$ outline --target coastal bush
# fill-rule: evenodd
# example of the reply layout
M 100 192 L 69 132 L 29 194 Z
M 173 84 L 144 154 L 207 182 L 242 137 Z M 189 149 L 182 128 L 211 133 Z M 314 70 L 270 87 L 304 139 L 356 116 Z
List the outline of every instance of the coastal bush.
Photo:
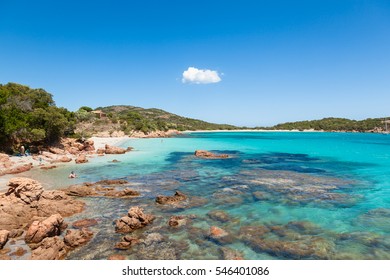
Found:
M 3 150 L 17 146 L 21 142 L 27 144 L 35 142 L 52 143 L 58 140 L 66 133 L 72 133 L 73 127 L 75 123 L 74 118 L 74 114 L 63 108 L 57 108 L 51 94 L 42 89 L 32 89 L 27 86 L 14 83 L 9 83 L 4 85 L 0 84 L 0 144 Z

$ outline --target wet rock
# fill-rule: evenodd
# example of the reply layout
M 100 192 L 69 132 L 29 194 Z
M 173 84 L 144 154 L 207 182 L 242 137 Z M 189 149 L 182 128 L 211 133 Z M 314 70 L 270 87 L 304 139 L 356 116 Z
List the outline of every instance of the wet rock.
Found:
M 22 201 L 27 204 L 30 204 L 35 201 L 39 200 L 40 197 L 44 190 L 43 189 L 42 185 L 37 181 L 28 178 L 24 178 L 18 177 L 17 178 L 13 178 L 9 180 L 8 185 L 8 191 L 6 192 L 6 196 L 14 196 Z
M 38 244 L 38 246 L 34 249 L 32 251 L 31 259 L 34 260 L 59 260 L 64 259 L 67 253 L 68 252 L 64 242 L 60 237 L 56 236 L 53 237 L 45 238 L 42 242 Z
M 144 227 L 152 223 L 152 221 L 156 218 L 152 215 L 144 213 L 142 208 L 138 207 L 131 207 L 128 212 L 127 216 L 125 216 L 116 221 L 116 225 L 115 230 L 118 232 L 124 233 L 128 233 L 133 231 Z
M 106 180 L 102 180 L 98 181 L 95 183 L 93 184 L 98 185 L 122 185 L 130 183 L 126 180 L 122 179 L 108 179 Z
M 9 236 L 10 232 L 7 230 L 0 230 L 0 249 L 3 249 L 4 245 L 7 243 Z
M 176 191 L 174 195 L 175 196 L 166 196 L 160 195 L 156 198 L 156 202 L 159 204 L 161 204 L 166 205 L 166 204 L 170 205 L 174 205 L 186 200 L 187 198 L 187 197 L 184 193 L 177 191 Z
M 95 219 L 84 219 L 76 221 L 72 224 L 72 226 L 77 229 L 83 228 L 87 228 L 98 224 L 98 221 Z
M 208 151 L 202 150 L 196 150 L 194 154 L 196 157 L 208 159 L 224 159 L 229 158 L 229 155 L 227 154 L 215 154 Z
M 121 148 L 119 147 L 111 146 L 107 144 L 105 146 L 105 153 L 108 154 L 122 154 L 126 153 L 126 149 Z
M 55 236 L 60 235 L 61 231 L 62 230 L 64 225 L 64 221 L 61 215 L 57 214 L 55 214 L 44 220 L 42 222 L 38 221 L 34 221 L 29 228 L 26 233 L 25 238 L 26 243 L 38 243 L 40 242 L 47 237 L 51 237 Z
M 76 164 L 88 163 L 86 162 L 88 162 L 88 160 L 85 154 L 80 154 L 75 160 Z
M 223 260 L 244 260 L 242 252 L 237 251 L 226 247 L 222 247 L 221 249 L 221 253 Z
M 137 244 L 141 242 L 138 238 L 135 238 L 131 236 L 125 236 L 124 238 L 123 236 L 123 241 L 116 243 L 115 248 L 118 249 L 122 250 L 126 250 Z
M 213 210 L 207 213 L 208 218 L 209 217 L 213 220 L 218 221 L 223 223 L 227 222 L 231 220 L 231 218 L 225 211 L 219 210 Z
M 104 194 L 104 196 L 113 197 L 131 197 L 138 196 L 141 194 L 137 191 L 133 190 L 129 188 L 124 189 L 119 191 L 114 190 L 108 191 Z
M 66 234 L 64 238 L 64 241 L 67 246 L 74 248 L 85 244 L 91 240 L 93 236 L 93 233 L 87 229 L 85 228 L 80 229 L 82 230 L 67 230 Z
M 74 185 L 62 190 L 68 195 L 71 196 L 83 197 L 88 196 L 97 195 L 96 191 L 92 187 L 85 185 Z
M 108 260 L 126 260 L 126 256 L 115 254 L 114 255 L 110 255 L 108 258 Z
M 102 155 L 105 154 L 105 149 L 100 148 L 99 149 L 98 148 L 96 152 L 98 155 Z

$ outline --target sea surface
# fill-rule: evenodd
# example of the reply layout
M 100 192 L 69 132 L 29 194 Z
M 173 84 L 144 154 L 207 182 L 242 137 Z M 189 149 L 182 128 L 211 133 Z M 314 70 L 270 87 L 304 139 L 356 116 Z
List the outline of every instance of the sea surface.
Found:
M 130 188 L 141 191 L 141 197 L 128 199 L 97 197 L 83 198 L 87 204 L 85 212 L 65 219 L 68 223 L 85 218 L 97 219 L 98 224 L 90 228 L 94 233 L 94 238 L 85 246 L 72 252 L 68 259 L 106 259 L 113 254 L 122 255 L 129 259 L 224 259 L 228 258 L 261 259 L 390 259 L 390 135 L 353 133 L 278 132 L 209 132 L 205 133 L 188 133 L 175 138 L 153 139 L 130 139 L 121 143 L 122 147 L 132 146 L 134 150 L 124 155 L 109 155 L 93 159 L 90 163 L 81 165 L 66 165 L 50 171 L 32 170 L 30 176 L 41 181 L 46 189 L 60 188 L 71 184 L 109 179 L 128 179 Z M 121 240 L 125 234 L 115 233 L 115 220 L 125 215 L 131 206 L 138 206 L 157 217 L 152 224 L 130 235 L 143 241 L 127 250 L 115 249 L 115 244 Z M 189 200 L 176 206 L 160 206 L 154 200 L 159 195 L 172 195 L 178 190 L 187 195 Z M 199 149 L 229 154 L 229 159 L 202 159 L 194 157 L 194 151 Z M 186 223 L 176 229 L 167 225 L 171 216 L 183 215 Z M 210 227 L 223 228 L 224 236 L 210 236 Z M 78 178 L 72 181 L 66 177 L 72 169 L 78 174 Z M 112 162 L 113 158 L 120 162 Z

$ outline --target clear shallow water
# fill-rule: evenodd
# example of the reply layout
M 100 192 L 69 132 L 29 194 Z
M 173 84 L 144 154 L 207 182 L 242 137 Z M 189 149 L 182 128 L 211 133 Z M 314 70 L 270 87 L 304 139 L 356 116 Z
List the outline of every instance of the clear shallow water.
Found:
M 88 206 L 85 212 L 67 219 L 70 222 L 83 218 L 96 218 L 99 222 L 97 226 L 90 228 L 96 233 L 94 238 L 89 244 L 70 254 L 69 259 L 104 259 L 113 254 L 121 254 L 131 259 L 171 259 L 222 259 L 226 248 L 233 249 L 246 259 L 390 259 L 390 136 L 375 134 L 264 132 L 221 132 L 217 133 L 192 133 L 177 138 L 159 139 L 131 139 L 122 146 L 133 146 L 135 150 L 125 155 L 100 157 L 85 165 L 67 165 L 47 172 L 31 171 L 31 176 L 45 183 L 45 188 L 58 188 L 71 184 L 67 176 L 71 170 L 75 170 L 79 176 L 74 183 L 107 179 L 125 178 L 131 182 L 131 188 L 139 190 L 142 196 L 132 199 L 86 198 Z M 159 240 L 146 243 L 124 251 L 114 249 L 115 243 L 120 241 L 122 234 L 115 233 L 113 221 L 125 215 L 130 206 L 143 206 L 145 212 L 154 214 L 156 218 L 153 224 L 131 235 L 144 239 L 154 233 L 162 234 Z M 176 189 L 190 196 L 190 204 L 185 207 L 163 207 L 155 204 L 156 195 L 173 195 Z M 195 158 L 193 154 L 198 148 L 232 155 L 230 159 L 207 160 Z M 178 229 L 171 229 L 167 223 L 171 215 L 196 215 L 185 226 Z M 208 236 L 211 225 L 223 228 L 231 235 L 226 240 L 212 240 Z M 213 218 L 209 211 L 221 210 L 228 218 L 224 220 Z M 116 158 L 119 163 L 111 163 Z

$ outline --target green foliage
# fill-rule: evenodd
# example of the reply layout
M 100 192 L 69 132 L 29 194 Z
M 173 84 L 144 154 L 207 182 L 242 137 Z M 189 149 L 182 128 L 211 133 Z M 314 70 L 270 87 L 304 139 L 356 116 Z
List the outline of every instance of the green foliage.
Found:
M 74 113 L 75 115 L 76 120 L 80 122 L 87 121 L 89 121 L 93 119 L 94 117 L 93 113 L 90 112 L 92 111 L 88 111 L 84 109 L 82 109 L 86 106 L 82 107 L 77 111 Z
M 43 141 L 48 143 L 56 141 L 67 132 L 71 133 L 75 123 L 74 114 L 63 108 L 56 107 L 51 94 L 42 89 L 32 89 L 28 87 L 14 83 L 9 83 L 5 85 L 0 85 L 0 134 L 1 132 L 0 143 L 3 146 L 11 146 L 21 142 L 28 143 L 39 142 Z
M 86 106 L 83 106 L 79 108 L 79 112 L 81 110 L 88 112 L 90 112 L 94 110 L 90 107 Z
M 291 130 L 310 130 L 337 131 L 356 131 L 363 132 L 372 130 L 383 127 L 383 119 L 368 119 L 359 121 L 342 118 L 323 118 L 325 119 L 309 121 L 290 122 L 279 124 L 270 129 Z

